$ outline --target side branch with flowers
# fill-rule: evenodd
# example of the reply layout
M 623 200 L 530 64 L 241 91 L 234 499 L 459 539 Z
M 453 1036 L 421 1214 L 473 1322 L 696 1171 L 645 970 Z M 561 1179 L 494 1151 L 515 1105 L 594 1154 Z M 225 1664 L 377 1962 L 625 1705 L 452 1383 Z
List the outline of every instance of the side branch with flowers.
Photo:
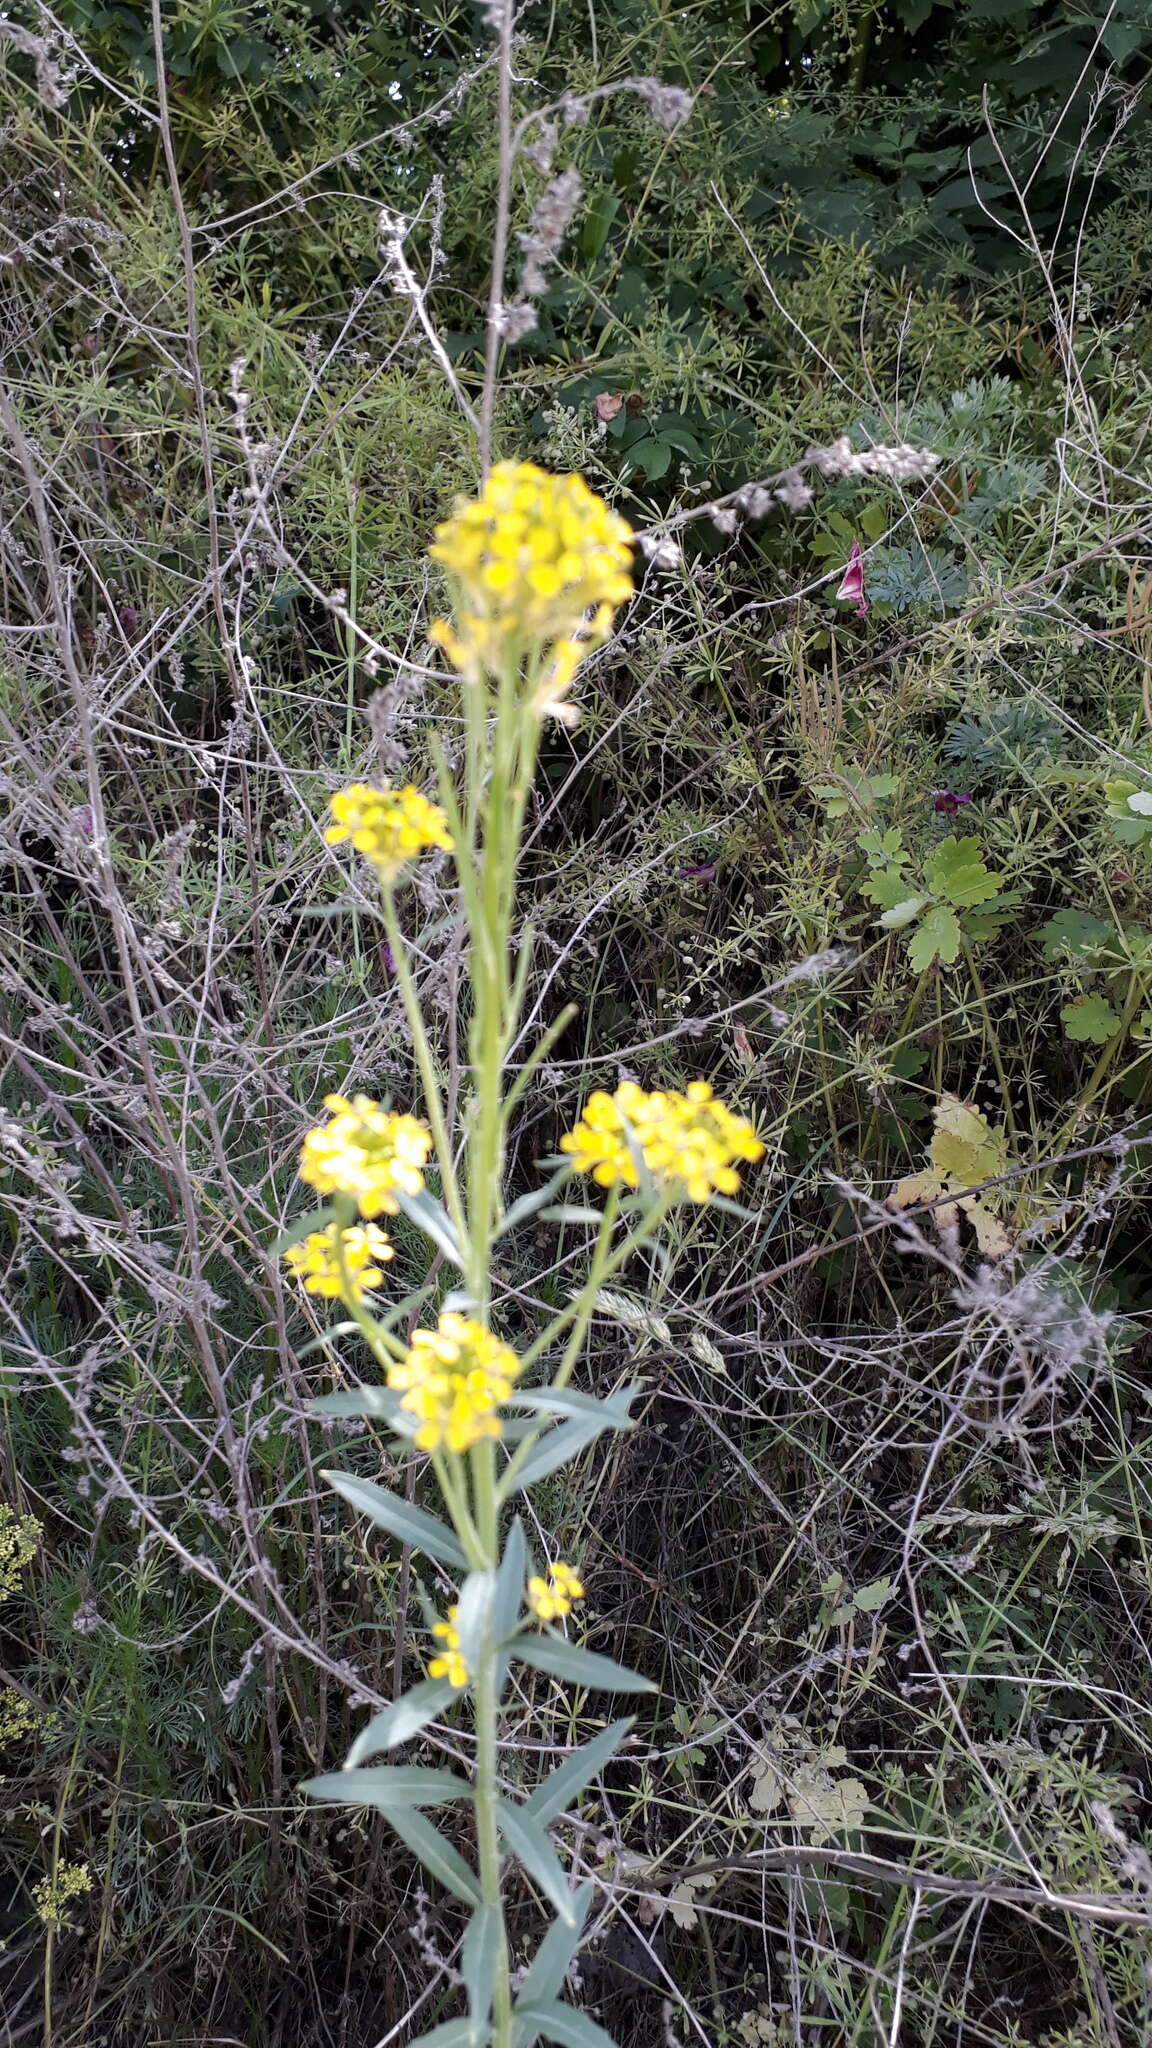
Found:
M 376 1808 L 436 1880 L 471 1910 L 459 1964 L 469 2010 L 423 2037 L 438 2048 L 525 2048 L 541 2037 L 571 2048 L 606 2048 L 603 2029 L 560 1997 L 592 1903 L 591 1884 L 572 1885 L 547 1830 L 618 1750 L 632 1723 L 617 1720 L 517 1800 L 499 1775 L 499 1724 L 513 1662 L 609 1694 L 653 1691 L 647 1679 L 575 1644 L 558 1628 L 585 1594 L 577 1568 L 561 1559 L 531 1560 L 521 1520 L 506 1514 L 517 1496 L 576 1457 L 607 1430 L 628 1429 L 635 1386 L 602 1401 L 571 1387 L 598 1289 L 659 1231 L 674 1206 L 737 1193 L 739 1168 L 764 1150 L 752 1127 L 697 1080 L 684 1091 L 647 1092 L 632 1083 L 590 1096 L 544 1186 L 506 1207 L 505 1156 L 510 1114 L 567 1017 L 555 1024 L 510 1078 L 531 949 L 515 923 L 517 866 L 543 717 L 573 718 L 568 696 L 582 660 L 609 636 L 616 611 L 631 594 L 630 529 L 574 476 L 555 478 L 528 464 L 500 463 L 476 501 L 460 501 L 430 550 L 453 584 L 454 617 L 433 632 L 460 678 L 467 746 L 459 787 L 439 760 L 437 794 L 354 784 L 332 798 L 328 841 L 349 844 L 375 868 L 422 1095 L 422 1117 L 337 1093 L 325 1098 L 330 1119 L 304 1137 L 299 1176 L 326 1202 L 286 1238 L 288 1267 L 309 1292 L 341 1302 L 384 1377 L 315 1402 L 316 1412 L 381 1421 L 404 1448 L 424 1455 L 441 1515 L 361 1478 L 329 1472 L 330 1483 L 359 1513 L 457 1578 L 458 1597 L 432 1626 L 427 1677 L 366 1725 L 341 1770 L 309 1782 L 312 1796 Z M 420 1010 L 396 899 L 410 864 L 431 847 L 453 854 L 465 928 L 469 990 L 468 1093 L 451 1128 L 433 1043 Z M 516 1351 L 500 1328 L 510 1317 L 493 1279 L 493 1246 L 507 1231 L 548 1220 L 566 1175 L 587 1175 L 607 1193 L 594 1225 L 584 1285 Z M 399 1337 L 396 1316 L 375 1312 L 394 1250 L 380 1219 L 402 1214 L 424 1231 L 456 1283 L 439 1297 L 435 1325 Z M 407 1742 L 468 1696 L 474 1734 L 473 1773 L 373 1762 Z M 503 1871 L 513 1857 L 555 1915 L 514 1995 L 504 1913 Z M 454 1803 L 471 1812 L 472 1862 L 426 1816 Z

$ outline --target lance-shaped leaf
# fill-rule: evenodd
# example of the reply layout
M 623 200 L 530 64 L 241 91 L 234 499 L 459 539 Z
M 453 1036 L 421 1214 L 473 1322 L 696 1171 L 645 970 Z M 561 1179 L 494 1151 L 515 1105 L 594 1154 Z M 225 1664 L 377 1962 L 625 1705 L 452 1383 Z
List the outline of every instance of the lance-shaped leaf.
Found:
M 530 2037 L 541 2035 L 563 2048 L 616 2048 L 606 2031 L 584 2013 L 553 2000 L 544 2000 L 528 2004 L 519 2002 L 514 2010 L 517 2024 L 526 2028 Z
M 497 1800 L 497 1825 L 508 1847 L 553 1905 L 566 1925 L 575 1925 L 574 1894 L 550 1842 L 542 1827 L 520 1810 L 503 1800 Z
M 352 1745 L 344 1765 L 345 1773 L 368 1759 L 410 1739 L 439 1715 L 459 1696 L 459 1691 L 446 1680 L 428 1680 L 413 1687 L 398 1700 L 378 1714 L 361 1730 Z
M 316 1398 L 307 1404 L 311 1414 L 344 1417 L 368 1417 L 383 1420 L 389 1427 L 399 1430 L 403 1428 L 405 1417 L 400 1404 L 400 1397 L 385 1386 L 358 1386 Z
M 415 1196 L 395 1187 L 392 1192 L 399 1208 L 436 1246 L 456 1267 L 463 1269 L 464 1262 L 455 1228 L 443 1205 L 425 1188 Z
M 612 1724 L 562 1763 L 531 1792 L 522 1810 L 542 1825 L 546 1825 L 567 1809 L 576 1796 L 613 1756 L 634 1724 L 634 1717 L 628 1717 Z
M 389 1824 L 433 1877 L 462 1902 L 474 1908 L 481 1905 L 482 1897 L 477 1879 L 457 1850 L 417 1808 L 393 1808 L 387 1816 Z
M 408 2048 L 482 2048 L 488 2037 L 488 2027 L 479 2026 L 472 2017 L 442 2023 L 410 2043 Z
M 526 1547 L 522 1524 L 517 1517 L 512 1524 L 506 1539 L 504 1552 L 497 1574 L 492 1613 L 493 1639 L 501 1644 L 513 1634 L 519 1620 L 525 1581 Z
M 334 1207 L 330 1204 L 297 1217 L 276 1239 L 271 1249 L 271 1257 L 278 1258 L 289 1248 L 299 1243 L 308 1235 L 324 1231 L 333 1219 Z
M 594 1397 L 569 1388 L 533 1387 L 514 1389 L 508 1397 L 507 1406 L 528 1408 L 540 1413 L 597 1423 L 600 1428 L 628 1429 L 635 1425 L 630 1412 L 631 1403 L 643 1392 L 642 1383 L 636 1382 L 618 1390 L 606 1398 Z
M 571 1924 L 557 1919 L 544 1936 L 521 1985 L 517 2013 L 518 2018 L 524 2005 L 553 1999 L 562 1988 L 569 1968 L 576 1953 L 594 1894 L 594 1886 L 585 1882 L 572 1894 L 573 1920 Z
M 569 1163 L 565 1162 L 542 1187 L 521 1197 L 508 1209 L 500 1226 L 495 1235 L 494 1241 L 510 1232 L 545 1208 L 564 1181 L 568 1178 L 572 1170 Z
M 459 1568 L 466 1565 L 465 1555 L 453 1531 L 445 1524 L 413 1504 L 369 1481 L 326 1469 L 321 1475 L 351 1506 L 404 1543 L 442 1563 Z
M 487 1571 L 475 1571 L 468 1574 L 461 1588 L 454 1625 L 458 1634 L 460 1651 L 470 1671 L 475 1671 L 485 1652 L 486 1644 L 491 1634 L 493 1601 L 495 1592 L 495 1574 Z
M 394 1809 L 444 1805 L 460 1799 L 472 1801 L 472 1788 L 466 1781 L 446 1769 L 399 1766 L 378 1766 L 371 1769 L 345 1769 L 339 1772 L 323 1774 L 304 1783 L 300 1789 L 311 1797 L 354 1805 L 372 1806 L 387 1814 Z
M 497 1972 L 502 1952 L 502 1915 L 495 1905 L 483 1904 L 474 1911 L 463 1940 L 459 1967 L 468 1998 L 471 2020 L 478 2027 L 486 2026 L 492 2008 Z
M 653 1683 L 606 1657 L 586 1650 L 557 1637 L 533 1634 L 517 1637 L 508 1647 L 515 1657 L 548 1674 L 602 1690 L 616 1692 L 654 1692 L 658 1689 Z

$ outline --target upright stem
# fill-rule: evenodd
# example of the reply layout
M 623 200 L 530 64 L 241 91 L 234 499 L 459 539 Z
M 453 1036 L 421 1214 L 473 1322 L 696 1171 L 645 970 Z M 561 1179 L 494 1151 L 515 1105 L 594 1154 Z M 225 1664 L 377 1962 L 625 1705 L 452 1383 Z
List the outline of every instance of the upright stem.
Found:
M 491 465 L 493 424 L 500 348 L 502 344 L 500 317 L 502 309 L 510 217 L 513 146 L 511 106 L 511 66 L 514 0 L 502 0 L 500 15 L 498 70 L 498 139 L 499 155 L 496 217 L 494 225 L 492 267 L 489 292 L 484 379 L 479 418 L 478 456 L 483 477 Z

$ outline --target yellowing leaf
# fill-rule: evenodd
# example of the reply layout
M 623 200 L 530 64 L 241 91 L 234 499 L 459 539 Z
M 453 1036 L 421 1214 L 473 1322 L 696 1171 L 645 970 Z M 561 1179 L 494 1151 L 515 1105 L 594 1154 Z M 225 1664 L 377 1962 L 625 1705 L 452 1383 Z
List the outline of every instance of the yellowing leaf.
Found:
M 901 1208 L 924 1202 L 934 1202 L 944 1191 L 943 1183 L 939 1175 L 929 1169 L 901 1180 L 888 1198 L 889 1205 Z
M 983 1203 L 973 1197 L 961 1204 L 973 1226 L 980 1251 L 990 1260 L 995 1260 L 1006 1255 L 1011 1248 L 1011 1237 L 1004 1226 Z
M 1007 1165 L 1007 1144 L 1004 1132 L 993 1130 L 983 1113 L 946 1093 L 933 1111 L 936 1129 L 931 1148 L 932 1163 L 949 1188 L 957 1190 L 974 1187 L 1003 1173 Z

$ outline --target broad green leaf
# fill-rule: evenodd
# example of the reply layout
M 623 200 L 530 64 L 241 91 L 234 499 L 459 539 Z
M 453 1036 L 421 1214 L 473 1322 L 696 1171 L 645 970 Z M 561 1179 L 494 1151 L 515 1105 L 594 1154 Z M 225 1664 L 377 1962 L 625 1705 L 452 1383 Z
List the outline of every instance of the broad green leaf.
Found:
M 546 1825 L 567 1809 L 577 1795 L 613 1756 L 634 1724 L 634 1716 L 615 1722 L 569 1757 L 533 1789 L 522 1810 L 541 1825 Z
M 502 1643 L 513 1634 L 519 1619 L 525 1583 L 526 1563 L 526 1546 L 522 1524 L 518 1518 L 513 1521 L 506 1538 L 504 1551 L 496 1577 L 495 1594 L 492 1609 L 492 1633 L 496 1643 Z
M 925 882 L 932 895 L 944 898 L 956 908 L 974 906 L 996 895 L 1001 877 L 988 870 L 981 856 L 979 842 L 975 837 L 957 838 L 951 834 L 935 848 L 925 864 Z
M 1036 933 L 1045 958 L 1054 961 L 1069 953 L 1090 953 L 1115 936 L 1115 927 L 1087 913 L 1074 909 L 1062 909 L 1054 914 Z
M 496 1906 L 484 1903 L 474 1911 L 463 1940 L 459 1968 L 468 1997 L 471 2021 L 478 2027 L 485 2027 L 490 2016 L 502 1943 L 502 1927 L 501 1914 Z
M 461 1799 L 470 1801 L 474 1793 L 467 1781 L 444 1769 L 397 1766 L 377 1766 L 371 1769 L 350 1769 L 324 1774 L 303 1783 L 300 1789 L 310 1797 L 357 1806 L 371 1806 L 390 1814 L 393 1809 L 442 1805 Z
M 576 1925 L 575 1897 L 548 1837 L 538 1823 L 505 1800 L 499 1798 L 496 1805 L 497 1824 L 508 1847 L 552 1904 L 566 1925 Z
M 562 2048 L 615 2048 L 613 2041 L 604 2029 L 582 2012 L 553 2000 L 518 2005 L 515 2010 L 517 2020 Z
M 880 924 L 887 929 L 892 930 L 902 929 L 910 923 L 931 900 L 928 896 L 922 894 L 909 897 L 899 902 L 892 908 L 884 912 L 879 920 Z
M 572 1894 L 573 1920 L 570 1925 L 560 1920 L 554 1922 L 542 1940 L 521 1984 L 517 2012 L 518 2019 L 523 2006 L 554 1998 L 563 1987 L 568 1970 L 575 1955 L 594 1894 L 593 1886 L 586 1882 Z
M 882 912 L 890 912 L 909 899 L 909 878 L 901 868 L 892 867 L 874 870 L 860 886 L 860 892 Z
M 508 1647 L 516 1658 L 547 1674 L 609 1692 L 655 1692 L 658 1688 L 650 1681 L 609 1659 L 558 1638 L 539 1635 L 521 1635 Z
M 368 1759 L 410 1739 L 442 1713 L 461 1693 L 446 1680 L 429 1680 L 416 1685 L 394 1703 L 373 1717 L 354 1740 L 345 1762 L 345 1771 L 356 1767 Z
M 455 1229 L 443 1205 L 425 1188 L 415 1195 L 411 1195 L 398 1188 L 393 1190 L 398 1207 L 437 1247 L 457 1268 L 462 1268 L 464 1262 Z
M 464 1903 L 475 1908 L 481 1905 L 482 1897 L 477 1879 L 457 1850 L 417 1808 L 392 1808 L 387 1815 L 388 1823 L 434 1878 Z
M 1060 1012 L 1061 1020 L 1070 1039 L 1084 1043 L 1107 1044 L 1121 1028 L 1122 1018 L 1103 996 L 1097 993 L 1083 994 Z
M 404 1543 L 447 1565 L 462 1568 L 466 1563 L 465 1555 L 454 1533 L 448 1526 L 418 1507 L 368 1481 L 326 1469 L 321 1475 L 351 1506 Z
M 932 906 L 911 938 L 909 944 L 909 962 L 914 972 L 921 973 L 939 959 L 950 965 L 957 959 L 961 944 L 961 928 L 954 910 L 945 904 L 937 903 Z
M 1152 818 L 1152 792 L 1145 790 L 1137 789 L 1127 797 L 1127 809 L 1143 818 Z

